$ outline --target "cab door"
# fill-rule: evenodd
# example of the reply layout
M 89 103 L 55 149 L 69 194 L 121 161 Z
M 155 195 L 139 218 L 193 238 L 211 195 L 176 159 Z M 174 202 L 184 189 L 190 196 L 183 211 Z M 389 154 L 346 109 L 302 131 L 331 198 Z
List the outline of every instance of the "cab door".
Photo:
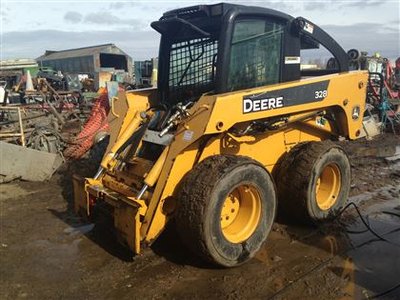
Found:
M 232 38 L 230 46 L 230 58 L 227 87 L 228 91 L 232 91 L 266 85 L 274 84 L 280 82 L 281 74 L 282 48 L 282 43 L 284 34 L 285 26 L 281 23 L 275 21 L 260 19 L 248 19 L 245 18 L 236 20 L 233 30 Z

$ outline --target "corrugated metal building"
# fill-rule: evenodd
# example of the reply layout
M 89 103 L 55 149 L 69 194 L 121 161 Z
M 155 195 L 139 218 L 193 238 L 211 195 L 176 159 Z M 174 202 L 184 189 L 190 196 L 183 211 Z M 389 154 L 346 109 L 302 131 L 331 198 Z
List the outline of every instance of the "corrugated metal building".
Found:
M 133 76 L 132 58 L 127 54 L 113 44 L 104 44 L 88 47 L 78 48 L 59 51 L 51 51 L 47 50 L 44 55 L 41 56 L 36 59 L 40 67 L 50 67 L 58 71 L 58 70 L 64 73 L 84 73 L 89 74 L 98 80 L 102 76 L 101 73 L 124 72 L 128 73 L 129 78 Z

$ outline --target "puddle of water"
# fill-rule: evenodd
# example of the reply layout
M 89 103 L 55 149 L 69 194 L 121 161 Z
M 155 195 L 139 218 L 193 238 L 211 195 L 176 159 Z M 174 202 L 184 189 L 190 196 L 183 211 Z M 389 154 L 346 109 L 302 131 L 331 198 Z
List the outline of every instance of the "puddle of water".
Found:
M 380 240 L 371 233 L 357 216 L 356 222 L 347 225 L 347 231 L 360 233 L 347 233 L 347 238 L 354 247 L 344 253 L 344 257 L 347 257 L 343 264 L 343 272 L 351 277 L 351 282 L 345 289 L 354 291 L 351 295 L 362 295 L 363 298 L 368 298 L 386 291 L 399 284 L 400 280 L 400 213 L 399 209 L 400 199 L 393 197 L 393 187 L 386 187 L 379 192 L 386 201 L 380 201 L 366 208 L 362 213 L 364 218 L 369 224 L 373 231 L 392 243 Z M 400 288 L 388 294 L 391 297 L 395 295 L 400 296 Z M 349 270 L 347 274 L 344 270 Z
M 328 283 L 325 287 L 327 294 L 336 288 L 338 294 L 334 296 L 339 298 L 346 294 L 347 299 L 351 298 L 360 299 L 368 298 L 388 290 L 400 283 L 400 247 L 384 241 L 379 241 L 365 226 L 358 217 L 354 208 L 350 208 L 345 214 L 355 216 L 350 223 L 346 217 L 340 221 L 346 226 L 340 226 L 333 224 L 317 230 L 302 231 L 295 227 L 286 229 L 294 241 L 285 244 L 280 239 L 271 241 L 276 243 L 275 247 L 270 247 L 255 257 L 260 261 L 264 262 L 268 261 L 272 267 L 281 266 L 288 269 L 284 271 L 285 278 L 295 286 L 292 292 L 298 290 L 298 293 L 288 295 L 300 295 L 302 285 L 315 292 L 319 288 L 317 283 L 323 276 L 337 278 L 332 282 Z M 373 192 L 368 192 L 348 199 L 363 208 L 361 212 L 375 232 L 392 242 L 400 245 L 400 187 L 388 186 Z M 391 300 L 396 295 L 400 300 L 400 287 L 387 295 Z M 277 254 L 282 258 L 283 264 L 278 265 L 270 258 Z M 294 274 L 297 270 L 301 270 L 298 274 Z M 287 287 L 282 288 L 286 293 Z M 382 213 L 384 211 L 392 214 Z
M 88 225 L 84 225 L 76 227 L 69 227 L 65 229 L 64 228 L 64 233 L 68 234 L 72 236 L 78 235 L 79 234 L 83 235 L 89 232 L 94 228 L 95 224 L 86 224 Z

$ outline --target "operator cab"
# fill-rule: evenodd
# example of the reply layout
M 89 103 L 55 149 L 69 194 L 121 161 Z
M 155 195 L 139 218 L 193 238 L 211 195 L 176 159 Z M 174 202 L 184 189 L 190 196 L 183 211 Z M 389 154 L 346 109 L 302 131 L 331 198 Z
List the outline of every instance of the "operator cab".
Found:
M 297 80 L 303 75 L 313 76 L 348 71 L 348 60 L 346 52 L 326 33 L 314 24 L 302 18 L 294 18 L 286 14 L 270 9 L 221 3 L 214 5 L 201 5 L 170 11 L 164 14 L 160 20 L 150 25 L 161 34 L 158 87 L 161 101 L 170 107 L 178 103 L 197 100 L 203 93 L 222 93 Z M 337 69 L 323 70 L 309 74 L 303 74 L 300 70 L 300 49 L 317 49 L 320 43 L 330 51 L 337 61 Z

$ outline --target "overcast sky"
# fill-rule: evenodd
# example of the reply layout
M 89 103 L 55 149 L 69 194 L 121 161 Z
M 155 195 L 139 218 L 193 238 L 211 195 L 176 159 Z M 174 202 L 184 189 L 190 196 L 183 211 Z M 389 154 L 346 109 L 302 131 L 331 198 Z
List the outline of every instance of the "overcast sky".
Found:
M 43 54 L 45 50 L 59 50 L 108 43 L 113 43 L 132 56 L 134 60 L 142 60 L 157 56 L 158 52 L 159 34 L 150 28 L 151 21 L 157 20 L 165 11 L 190 5 L 218 3 L 222 1 L 187 0 L 183 1 L 87 1 L 35 0 L 0 0 L 1 14 L 1 59 L 20 58 L 35 58 Z M 283 11 L 295 17 L 302 16 L 319 25 L 335 38 L 346 50 L 353 48 L 367 51 L 371 54 L 377 51 L 383 55 L 392 59 L 400 56 L 400 0 L 386 0 L 298 1 L 294 0 L 282 1 L 256 1 L 252 0 L 242 1 L 232 1 L 226 2 L 241 4 L 267 7 Z

